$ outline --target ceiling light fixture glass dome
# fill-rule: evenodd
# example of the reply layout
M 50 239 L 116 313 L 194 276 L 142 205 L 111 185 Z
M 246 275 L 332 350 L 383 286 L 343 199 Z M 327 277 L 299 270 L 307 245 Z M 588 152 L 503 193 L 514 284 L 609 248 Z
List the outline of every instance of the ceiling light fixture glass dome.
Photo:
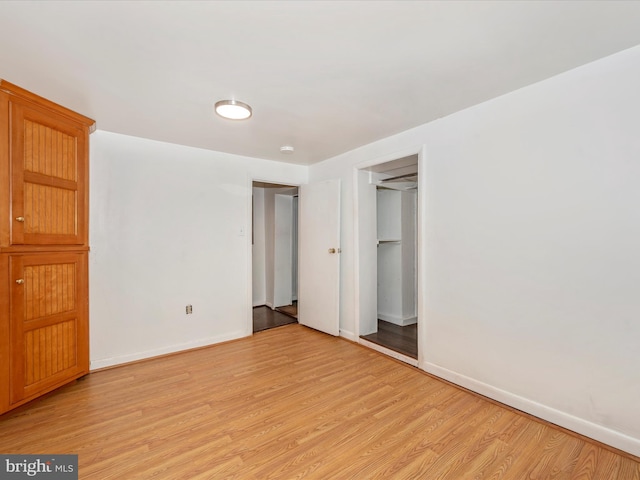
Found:
M 222 100 L 215 103 L 215 112 L 220 116 L 227 119 L 236 120 L 242 120 L 251 117 L 252 113 L 251 107 L 247 104 L 234 100 Z

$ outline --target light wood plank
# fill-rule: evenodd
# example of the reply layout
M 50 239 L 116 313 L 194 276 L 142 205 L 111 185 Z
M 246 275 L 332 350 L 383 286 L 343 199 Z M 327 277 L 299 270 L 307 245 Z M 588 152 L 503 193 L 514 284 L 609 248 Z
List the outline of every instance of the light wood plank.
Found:
M 128 478 L 243 479 L 298 478 L 323 479 L 520 479 L 529 478 L 640 480 L 640 465 L 637 461 L 451 385 L 361 346 L 294 324 L 259 333 L 245 339 L 93 373 L 86 378 L 0 417 L 0 451 L 7 453 L 79 453 L 80 479 Z

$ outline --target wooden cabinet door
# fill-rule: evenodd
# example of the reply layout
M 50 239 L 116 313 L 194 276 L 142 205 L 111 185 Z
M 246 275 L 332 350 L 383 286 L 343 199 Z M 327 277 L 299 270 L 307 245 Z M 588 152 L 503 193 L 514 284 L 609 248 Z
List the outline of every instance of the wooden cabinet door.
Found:
M 10 284 L 10 403 L 14 404 L 37 396 L 87 373 L 89 369 L 88 339 L 88 320 L 87 253 L 53 253 L 49 254 L 17 254 L 9 256 Z
M 88 129 L 81 124 L 13 96 L 10 101 L 11 177 L 11 218 L 10 245 L 59 245 L 64 244 L 87 245 L 87 185 Z

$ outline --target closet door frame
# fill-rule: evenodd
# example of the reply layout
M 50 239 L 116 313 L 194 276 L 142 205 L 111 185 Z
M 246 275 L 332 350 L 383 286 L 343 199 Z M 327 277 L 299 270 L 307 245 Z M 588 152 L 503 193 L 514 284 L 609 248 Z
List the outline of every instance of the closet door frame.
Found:
M 365 328 L 377 320 L 371 316 L 377 315 L 377 305 L 371 305 L 371 298 L 377 298 L 377 285 L 372 284 L 369 280 L 371 276 L 371 259 L 366 256 L 367 248 L 359 248 L 365 245 L 375 245 L 377 238 L 376 232 L 368 227 L 371 222 L 360 216 L 375 215 L 375 209 L 368 205 L 375 196 L 375 187 L 371 189 L 365 188 L 368 175 L 367 169 L 382 164 L 417 155 L 418 167 L 417 224 L 416 262 L 417 266 L 417 323 L 418 357 L 417 361 L 400 354 L 401 359 L 388 349 L 384 352 L 424 370 L 427 339 L 427 325 L 428 319 L 422 293 L 427 288 L 426 281 L 425 249 L 426 239 L 426 183 L 425 165 L 427 160 L 425 144 L 359 163 L 353 169 L 354 232 L 356 249 L 355 262 L 355 342 L 368 343 L 360 338 Z

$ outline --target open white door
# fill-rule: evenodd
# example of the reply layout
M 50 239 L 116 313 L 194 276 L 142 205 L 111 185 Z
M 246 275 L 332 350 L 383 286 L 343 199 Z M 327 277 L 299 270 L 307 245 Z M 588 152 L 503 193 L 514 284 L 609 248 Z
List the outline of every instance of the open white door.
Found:
M 280 194 L 276 194 L 274 198 L 275 202 L 274 229 L 273 280 L 273 307 L 279 307 L 292 304 L 292 261 L 293 257 L 292 252 L 293 244 L 293 196 Z
M 339 335 L 340 247 L 340 180 L 336 179 L 301 186 L 299 196 L 299 223 L 298 236 L 299 268 L 298 319 L 301 324 L 335 336 Z

